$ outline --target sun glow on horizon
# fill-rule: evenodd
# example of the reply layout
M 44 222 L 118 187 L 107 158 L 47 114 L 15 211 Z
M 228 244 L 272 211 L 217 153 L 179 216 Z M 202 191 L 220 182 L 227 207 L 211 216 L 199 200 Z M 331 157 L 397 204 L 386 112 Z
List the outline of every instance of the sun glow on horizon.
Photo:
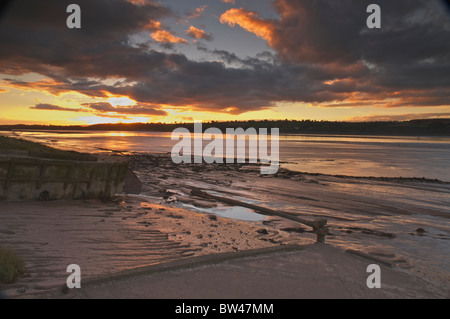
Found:
M 116 96 L 108 98 L 108 102 L 113 106 L 115 107 L 120 106 L 132 106 L 137 104 L 137 102 L 136 101 L 131 99 L 127 96 L 121 96 L 119 97 Z

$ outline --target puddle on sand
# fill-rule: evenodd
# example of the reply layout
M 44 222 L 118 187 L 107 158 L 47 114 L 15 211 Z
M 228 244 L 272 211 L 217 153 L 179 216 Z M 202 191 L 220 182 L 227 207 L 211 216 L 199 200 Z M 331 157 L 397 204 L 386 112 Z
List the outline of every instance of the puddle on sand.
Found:
M 265 220 L 266 216 L 255 212 L 252 210 L 244 207 L 234 206 L 219 206 L 212 208 L 201 208 L 190 205 L 184 205 L 184 206 L 197 211 L 204 213 L 208 213 L 228 218 L 246 221 L 258 221 Z
M 220 205 L 216 207 L 210 208 L 202 208 L 189 204 L 185 204 L 180 202 L 175 204 L 176 206 L 188 209 L 202 213 L 212 214 L 232 219 L 247 221 L 258 221 L 265 220 L 266 216 L 255 212 L 254 210 L 248 208 L 237 206 L 226 206 Z M 131 198 L 136 198 L 142 200 L 148 200 L 151 202 L 158 203 L 162 204 L 163 200 L 159 198 L 152 196 L 145 195 L 139 194 L 141 195 L 126 195 Z M 146 207 L 146 202 L 140 203 L 141 207 Z

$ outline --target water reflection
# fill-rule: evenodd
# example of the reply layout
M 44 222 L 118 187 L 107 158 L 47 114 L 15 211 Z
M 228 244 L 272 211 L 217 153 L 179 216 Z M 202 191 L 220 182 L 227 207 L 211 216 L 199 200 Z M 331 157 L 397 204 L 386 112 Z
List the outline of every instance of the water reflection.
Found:
M 280 135 L 280 160 L 282 167 L 296 171 L 337 175 L 388 177 L 417 177 L 450 181 L 450 170 L 448 169 L 450 160 L 450 137 L 411 137 L 357 136 L 335 135 Z M 152 152 L 163 153 L 170 152 L 172 148 L 178 141 L 171 141 L 171 132 L 119 132 L 97 131 L 47 131 L 43 132 L 23 131 L 5 132 L 1 134 L 17 136 L 40 142 L 53 147 L 84 152 L 106 152 L 110 150 L 118 152 Z M 204 141 L 203 146 L 210 142 Z

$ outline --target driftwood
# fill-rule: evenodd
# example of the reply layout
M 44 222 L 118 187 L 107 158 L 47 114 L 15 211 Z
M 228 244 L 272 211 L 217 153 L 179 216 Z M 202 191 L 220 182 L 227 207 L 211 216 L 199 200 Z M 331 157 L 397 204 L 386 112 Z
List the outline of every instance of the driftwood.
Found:
M 249 208 L 254 210 L 262 214 L 267 215 L 274 216 L 278 216 L 298 222 L 308 226 L 312 227 L 314 232 L 317 236 L 317 242 L 325 243 L 325 237 L 328 233 L 328 229 L 326 226 L 327 220 L 322 218 L 311 221 L 307 220 L 286 212 L 278 211 L 274 210 L 264 207 L 229 198 L 213 195 L 194 187 L 191 191 L 191 195 L 206 198 L 217 200 L 227 204 Z

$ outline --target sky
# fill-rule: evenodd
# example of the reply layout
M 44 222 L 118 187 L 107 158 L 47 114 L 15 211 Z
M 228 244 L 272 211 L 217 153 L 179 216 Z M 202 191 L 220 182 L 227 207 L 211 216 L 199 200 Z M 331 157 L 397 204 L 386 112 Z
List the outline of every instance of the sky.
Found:
M 0 20 L 0 124 L 32 124 L 83 125 L 103 123 L 220 121 L 278 119 L 350 121 L 393 120 L 407 120 L 419 118 L 450 118 L 450 12 L 444 1 L 424 0 L 183 0 L 12 0 L 3 5 Z M 67 5 L 77 3 L 81 10 L 81 28 L 67 28 Z M 377 3 L 381 10 L 381 28 L 367 28 L 367 5 Z

